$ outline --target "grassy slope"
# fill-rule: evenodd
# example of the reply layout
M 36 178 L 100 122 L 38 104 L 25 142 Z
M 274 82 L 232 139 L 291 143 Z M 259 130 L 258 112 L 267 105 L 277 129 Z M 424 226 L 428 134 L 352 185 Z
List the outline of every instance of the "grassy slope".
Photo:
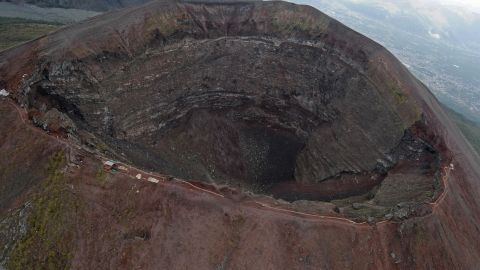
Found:
M 89 10 L 100 11 L 106 11 L 110 10 L 124 7 L 134 5 L 142 4 L 147 2 L 151 0 L 117 0 L 113 1 L 109 0 L 26 0 L 26 3 L 32 4 L 41 7 L 46 7 L 53 8 L 51 7 L 64 8 L 72 8 Z
M 480 152 L 480 123 L 475 122 L 470 120 L 466 118 L 462 115 L 450 109 L 445 106 L 445 108 L 449 114 L 451 118 L 457 125 L 465 136 L 476 150 L 479 154 Z
M 31 20 L 16 18 L 10 18 L 0 17 L 0 51 L 4 50 L 8 48 L 12 47 L 41 36 L 57 29 L 61 26 L 60 24 Z
M 50 157 L 48 169 L 49 176 L 47 180 L 42 183 L 39 191 L 33 197 L 31 201 L 32 211 L 27 220 L 27 226 L 25 235 L 17 242 L 7 262 L 7 269 L 68 269 L 72 254 L 74 232 L 73 227 L 76 222 L 75 217 L 78 205 L 73 194 L 68 191 L 67 180 L 62 171 L 65 161 L 63 152 L 59 152 Z

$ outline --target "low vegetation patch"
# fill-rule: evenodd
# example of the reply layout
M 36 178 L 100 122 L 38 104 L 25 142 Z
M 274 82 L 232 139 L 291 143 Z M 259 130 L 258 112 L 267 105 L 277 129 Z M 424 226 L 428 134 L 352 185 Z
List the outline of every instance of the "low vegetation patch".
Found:
M 475 122 L 468 119 L 462 115 L 449 108 L 445 106 L 445 107 L 451 118 L 456 124 L 459 128 L 468 141 L 469 141 L 476 151 L 480 154 L 480 123 Z
M 34 39 L 58 29 L 61 25 L 57 23 L 48 22 L 33 20 L 24 19 L 18 18 L 10 18 L 0 17 L 0 51 L 13 47 L 27 41 Z
M 27 232 L 18 242 L 13 250 L 7 263 L 7 269 L 68 269 L 71 262 L 74 230 L 72 230 L 78 206 L 73 194 L 69 190 L 66 179 L 61 169 L 65 164 L 63 152 L 59 152 L 50 157 L 48 169 L 49 177 L 42 185 L 37 194 L 35 194 L 32 200 L 32 211 L 27 220 Z
M 107 174 L 104 169 L 103 166 L 101 166 L 97 169 L 96 178 L 101 186 L 104 187 L 106 183 Z

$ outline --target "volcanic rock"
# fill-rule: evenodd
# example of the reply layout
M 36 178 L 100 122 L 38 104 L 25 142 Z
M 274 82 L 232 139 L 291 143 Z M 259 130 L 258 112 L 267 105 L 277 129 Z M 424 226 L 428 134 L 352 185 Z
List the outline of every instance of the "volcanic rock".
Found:
M 410 74 L 403 65 L 381 46 L 346 27 L 313 8 L 281 2 L 184 3 L 153 2 L 142 6 L 112 12 L 60 30 L 52 34 L 0 54 L 0 85 L 8 90 L 15 103 L 1 107 L 12 118 L 18 107 L 26 108 L 36 124 L 55 123 L 52 130 L 67 133 L 57 144 L 87 156 L 81 166 L 64 171 L 81 206 L 77 214 L 86 225 L 68 223 L 76 234 L 70 237 L 71 267 L 90 269 L 114 268 L 130 269 L 134 267 L 172 269 L 186 268 L 194 262 L 198 269 L 319 269 L 383 269 L 387 268 L 418 269 L 473 269 L 479 262 L 478 228 L 479 160 L 428 89 Z M 138 169 L 134 174 L 104 174 L 98 157 L 115 159 Z M 17 194 L 29 191 L 24 178 L 21 188 L 2 175 L 2 182 Z M 5 149 L 17 140 L 4 131 L 0 131 Z M 26 169 L 0 158 L 0 168 Z M 158 181 L 148 183 L 134 178 L 139 172 Z M 5 208 L 15 207 L 13 197 L 3 203 Z M 151 172 L 165 175 L 166 183 Z M 3 126 L 15 125 L 5 120 Z

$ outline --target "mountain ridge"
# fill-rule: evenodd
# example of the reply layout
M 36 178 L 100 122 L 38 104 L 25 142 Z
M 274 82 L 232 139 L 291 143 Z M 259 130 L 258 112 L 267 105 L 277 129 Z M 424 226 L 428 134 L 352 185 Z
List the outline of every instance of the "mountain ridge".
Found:
M 475 267 L 478 263 L 479 185 L 479 159 L 429 90 L 383 47 L 310 7 L 281 2 L 261 2 L 221 4 L 151 2 L 139 7 L 114 11 L 62 29 L 54 33 L 0 53 L 0 88 L 6 88 L 14 105 L 0 101 L 0 109 L 9 113 L 4 126 L 17 126 L 18 135 L 14 136 L 4 129 L 0 133 L 5 151 L 28 154 L 29 148 L 17 149 L 21 132 L 43 132 L 50 142 L 64 150 L 65 168 L 58 168 L 60 155 L 35 143 L 36 163 L 46 163 L 49 154 L 56 165 L 50 172 L 38 172 L 39 176 L 51 179 L 65 179 L 66 183 L 36 179 L 34 183 L 45 183 L 33 208 L 41 220 L 49 220 L 49 212 L 62 219 L 62 207 L 43 212 L 49 199 L 58 198 L 58 187 L 64 187 L 75 200 L 75 216 L 80 220 L 68 222 L 71 235 L 46 222 L 36 223 L 52 231 L 52 239 L 60 244 L 48 246 L 60 266 L 84 269 L 118 268 L 129 269 L 133 267 L 179 269 L 195 263 L 198 269 L 224 268 L 293 269 L 325 267 L 331 269 L 359 268 L 446 269 Z M 14 191 L 17 196 L 3 203 L 3 211 L 23 205 L 31 189 L 27 177 L 19 173 L 29 169 L 0 158 L 2 173 L 5 191 Z M 43 247 L 42 236 L 29 231 L 26 237 L 14 233 L 0 238 L 3 243 L 20 238 L 11 258 L 26 258 L 20 266 L 48 261 L 36 257 L 36 246 Z M 128 166 L 118 173 L 105 171 L 103 162 L 109 159 Z M 162 179 L 144 179 L 146 172 L 162 174 Z M 28 116 L 24 124 L 18 117 Z

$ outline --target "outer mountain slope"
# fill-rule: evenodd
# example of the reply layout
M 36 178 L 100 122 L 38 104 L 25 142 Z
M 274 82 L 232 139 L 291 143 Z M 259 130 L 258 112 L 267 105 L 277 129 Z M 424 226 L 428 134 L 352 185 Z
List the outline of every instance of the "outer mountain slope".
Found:
M 3 98 L 1 107 L 13 120 L 14 110 L 29 111 L 24 132 L 51 133 L 50 140 L 65 149 L 67 163 L 63 170 L 58 161 L 44 175 L 49 178 L 33 191 L 27 177 L 11 178 L 11 168 L 19 172 L 29 170 L 24 164 L 11 165 L 7 159 L 0 161 L 0 168 L 9 168 L 10 174 L 3 174 L 4 192 L 15 191 L 19 195 L 3 202 L 2 209 L 15 209 L 33 192 L 37 194 L 30 209 L 32 219 L 22 221 L 20 211 L 5 211 L 7 227 L 26 226 L 27 233 L 15 229 L 0 238 L 8 249 L 4 253 L 9 266 L 21 268 L 51 262 L 58 266 L 87 269 L 119 268 L 174 269 L 188 268 L 194 263 L 198 269 L 316 269 L 321 268 L 334 269 L 473 269 L 479 262 L 479 160 L 428 89 L 417 80 L 385 49 L 312 8 L 280 2 L 222 3 L 172 3 L 152 2 L 141 7 L 121 10 L 97 17 L 0 54 L 0 87 L 8 90 L 15 105 Z M 107 174 L 101 169 L 100 157 L 111 157 L 136 167 L 192 181 L 198 188 L 178 181 L 155 183 L 136 180 L 131 173 Z M 18 121 L 5 121 L 3 147 L 10 149 L 17 137 L 8 136 L 8 129 Z M 73 211 L 76 218 L 59 228 L 47 220 L 66 220 Z M 40 225 L 50 238 L 28 230 Z M 71 202 L 60 208 L 58 198 Z M 36 140 L 27 137 L 26 144 Z
M 58 24 L 50 23 L 42 21 L 37 21 L 21 19 L 15 19 L 0 17 L 0 51 L 4 50 L 22 43 L 33 39 L 46 34 L 55 30 L 61 26 Z
M 468 119 L 462 115 L 454 111 L 447 107 L 445 109 L 449 114 L 453 121 L 455 122 L 462 132 L 467 139 L 472 145 L 477 152 L 478 153 L 480 153 L 480 124 L 476 122 L 472 121 Z
M 62 1 L 54 0 L 56 1 L 50 0 L 7 0 L 7 2 L 18 3 L 25 3 L 35 5 L 41 7 L 56 8 L 79 9 L 89 10 L 96 11 L 106 11 L 114 9 L 117 9 L 129 6 L 132 6 L 148 2 L 149 0 L 92 0 L 60 0 Z
M 97 16 L 99 12 L 85 10 L 75 9 L 51 8 L 43 8 L 32 5 L 24 4 L 17 4 L 9 2 L 0 2 L 0 17 L 13 18 L 20 18 L 24 19 L 41 21 L 45 21 L 53 23 L 68 24 L 80 21 L 90 17 Z

